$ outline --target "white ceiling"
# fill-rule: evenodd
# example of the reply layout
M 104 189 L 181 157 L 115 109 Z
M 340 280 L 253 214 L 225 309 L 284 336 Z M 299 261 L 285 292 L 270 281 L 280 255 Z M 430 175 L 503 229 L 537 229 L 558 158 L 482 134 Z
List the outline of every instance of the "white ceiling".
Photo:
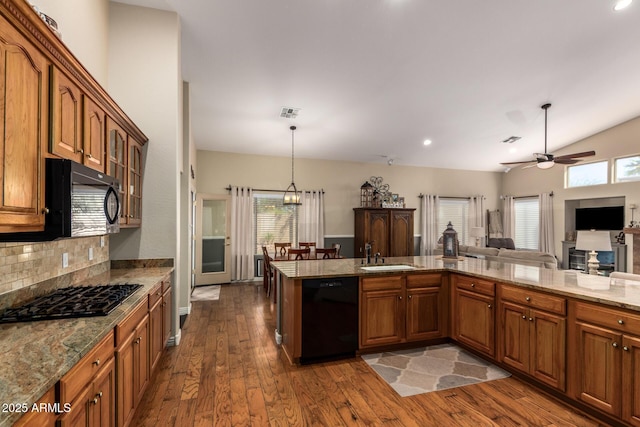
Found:
M 181 17 L 183 77 L 191 86 L 193 136 L 198 149 L 280 156 L 291 156 L 291 123 L 298 126 L 295 136 L 295 157 L 386 163 L 392 157 L 394 164 L 494 171 L 503 171 L 502 162 L 534 159 L 531 153 L 544 151 L 544 115 L 539 106 L 549 101 L 549 152 L 640 115 L 640 0 L 622 12 L 613 12 L 613 0 L 181 0 L 117 0 L 124 3 L 175 11 Z M 302 108 L 295 121 L 278 117 L 282 106 Z M 500 142 L 513 135 L 523 138 L 512 145 Z M 421 143 L 426 137 L 434 141 L 428 148 Z

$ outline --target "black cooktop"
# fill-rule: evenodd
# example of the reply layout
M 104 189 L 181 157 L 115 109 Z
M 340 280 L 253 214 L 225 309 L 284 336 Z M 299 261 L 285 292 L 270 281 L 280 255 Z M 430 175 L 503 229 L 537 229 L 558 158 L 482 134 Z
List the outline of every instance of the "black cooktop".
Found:
M 83 286 L 63 288 L 57 290 L 52 293 L 33 300 L 18 307 L 8 309 L 0 315 L 0 323 L 9 323 L 56 319 L 102 316 L 106 316 L 143 285 L 126 283 L 122 284 L 91 286 Z

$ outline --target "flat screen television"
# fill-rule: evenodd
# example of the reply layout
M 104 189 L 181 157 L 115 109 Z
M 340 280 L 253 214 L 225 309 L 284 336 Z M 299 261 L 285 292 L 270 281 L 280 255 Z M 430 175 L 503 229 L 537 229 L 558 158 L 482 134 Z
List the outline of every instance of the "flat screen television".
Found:
M 624 227 L 624 206 L 609 206 L 605 207 L 576 208 L 575 218 L 576 230 L 589 230 L 593 229 L 598 230 L 622 230 Z

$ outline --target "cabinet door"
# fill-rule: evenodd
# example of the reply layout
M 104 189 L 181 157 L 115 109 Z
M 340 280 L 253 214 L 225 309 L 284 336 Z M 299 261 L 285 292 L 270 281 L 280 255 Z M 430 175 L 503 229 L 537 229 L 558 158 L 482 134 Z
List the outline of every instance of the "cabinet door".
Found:
M 41 150 L 45 147 L 48 134 L 46 126 L 48 118 L 48 80 L 47 76 L 48 64 L 47 59 L 0 16 L 0 184 L 0 232 L 23 231 L 41 231 L 44 225 L 44 162 Z
M 391 210 L 390 231 L 389 246 L 390 244 L 390 252 L 388 256 L 412 256 L 414 252 L 413 229 L 413 211 L 397 211 Z
M 379 253 L 383 257 L 389 256 L 389 211 L 370 211 L 367 213 L 368 223 L 368 231 L 365 238 L 365 244 L 370 241 L 372 245 L 371 254 Z
M 434 338 L 438 338 L 442 336 L 442 331 L 440 321 L 440 287 L 426 287 L 424 288 L 415 288 L 407 289 L 406 312 L 406 337 L 408 341 L 424 340 Z
M 105 172 L 105 152 L 106 146 L 105 142 L 106 128 L 106 114 L 93 100 L 85 95 L 83 96 L 84 112 L 84 118 L 83 122 L 84 130 L 84 164 L 101 172 Z
M 92 427 L 115 427 L 115 411 L 116 407 L 115 400 L 115 367 L 114 358 L 111 358 L 103 367 L 94 380 L 93 387 L 94 396 L 90 403 L 90 419 Z
M 129 150 L 128 163 L 129 170 L 128 183 L 128 218 L 127 225 L 132 226 L 139 226 L 141 223 L 142 215 L 141 211 L 142 205 L 142 145 L 129 136 L 128 143 Z
M 566 380 L 566 364 L 565 360 L 566 346 L 566 319 L 562 317 L 540 311 L 531 310 L 526 323 L 530 323 L 530 351 L 531 355 L 530 366 L 530 373 L 539 380 L 557 389 L 564 391 Z
M 80 393 L 76 399 L 71 404 L 69 412 L 64 413 L 60 418 L 60 427 L 89 427 L 91 421 L 89 407 L 90 403 L 94 397 L 93 392 L 93 384 L 88 384 Z M 60 402 L 63 404 L 68 402 Z
M 137 326 L 135 335 L 138 337 L 134 340 L 134 362 L 136 370 L 134 374 L 135 406 L 140 401 L 148 384 L 150 376 L 150 361 L 149 332 L 149 319 L 148 316 Z
M 469 346 L 492 357 L 495 353 L 495 333 L 494 298 L 463 290 L 457 289 L 455 297 L 455 306 L 454 311 L 456 314 L 454 325 L 454 338 L 460 342 Z
M 362 292 L 361 307 L 361 326 L 360 341 L 362 347 L 398 343 L 402 341 L 404 336 L 404 324 L 403 320 L 404 316 L 402 295 L 403 295 L 402 289 L 393 289 L 389 290 L 372 291 Z
M 164 347 L 163 338 L 163 313 L 162 298 L 160 298 L 151 309 L 149 314 L 150 330 L 150 361 L 151 359 L 150 368 L 152 373 L 160 359 Z
M 83 162 L 83 146 L 81 129 L 82 111 L 82 105 L 81 92 L 77 85 L 63 73 L 56 68 L 52 66 L 51 71 L 52 98 L 51 103 L 52 107 L 51 116 L 51 152 L 61 157 L 69 159 L 79 163 Z
M 622 396 L 623 400 L 622 405 L 622 416 L 624 420 L 635 426 L 640 426 L 640 338 L 627 336 L 623 336 L 623 381 Z
M 621 343 L 621 335 L 611 330 L 584 323 L 576 322 L 578 344 L 577 349 L 578 360 L 577 391 L 577 398 L 596 408 L 619 417 L 621 408 L 621 352 L 619 348 Z
M 529 344 L 529 331 L 530 327 L 527 314 L 527 310 L 524 306 L 506 302 L 501 303 L 502 339 L 500 343 L 500 356 L 503 363 L 514 368 L 524 372 L 529 372 L 529 363 L 530 359 Z
M 166 347 L 167 343 L 170 340 L 171 332 L 172 314 L 171 287 L 164 292 L 162 300 L 163 308 L 163 348 Z
M 120 211 L 120 226 L 126 225 L 128 216 L 128 208 L 127 203 L 128 199 L 127 188 L 128 167 L 127 158 L 127 134 L 111 119 L 107 117 L 108 135 L 109 143 L 107 155 L 108 160 L 107 173 L 118 180 L 119 184 L 118 195 L 121 204 Z
M 117 425 L 121 427 L 128 425 L 134 413 L 136 403 L 135 400 L 136 392 L 134 389 L 135 362 L 134 355 L 134 339 L 138 338 L 132 334 L 120 347 L 116 352 L 117 370 L 117 413 L 118 421 Z

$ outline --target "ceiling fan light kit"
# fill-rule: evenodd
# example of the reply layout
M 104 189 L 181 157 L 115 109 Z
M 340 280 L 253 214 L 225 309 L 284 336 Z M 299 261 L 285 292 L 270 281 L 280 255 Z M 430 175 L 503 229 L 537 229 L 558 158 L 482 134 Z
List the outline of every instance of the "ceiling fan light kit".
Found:
M 535 166 L 540 169 L 550 169 L 556 164 L 564 164 L 566 165 L 578 163 L 581 157 L 595 156 L 595 151 L 590 151 L 558 156 L 554 156 L 553 154 L 547 152 L 547 110 L 551 107 L 551 103 L 546 103 L 541 106 L 545 113 L 544 147 L 544 153 L 534 153 L 535 159 L 527 161 L 514 162 L 500 163 L 505 166 L 518 165 L 534 163 L 523 168 L 529 168 Z

